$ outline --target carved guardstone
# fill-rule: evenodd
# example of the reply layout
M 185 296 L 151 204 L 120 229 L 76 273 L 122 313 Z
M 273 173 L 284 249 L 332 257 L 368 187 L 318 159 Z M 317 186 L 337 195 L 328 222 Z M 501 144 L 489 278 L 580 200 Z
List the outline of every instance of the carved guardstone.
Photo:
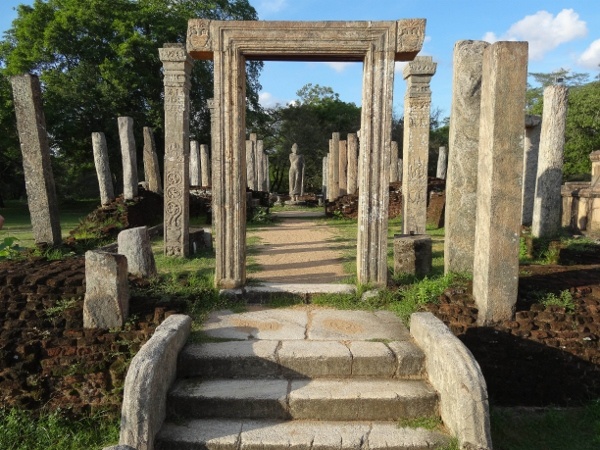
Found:
M 407 81 L 407 89 L 405 97 L 405 114 L 403 152 L 403 186 L 402 193 L 403 215 L 403 230 L 404 234 L 414 233 L 419 234 L 425 233 L 426 225 L 429 138 L 431 99 L 430 80 L 435 73 L 437 64 L 433 62 L 432 57 L 418 56 L 404 68 L 404 77 Z
M 164 67 L 165 137 L 164 217 L 164 245 L 165 255 L 185 257 L 189 255 L 189 105 L 190 80 L 193 62 L 181 44 L 165 44 L 163 48 L 159 48 L 159 55 Z

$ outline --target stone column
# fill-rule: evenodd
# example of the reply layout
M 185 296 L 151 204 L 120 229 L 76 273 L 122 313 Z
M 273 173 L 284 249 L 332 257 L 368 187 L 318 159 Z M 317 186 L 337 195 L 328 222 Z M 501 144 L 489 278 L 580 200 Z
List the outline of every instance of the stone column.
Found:
M 553 85 L 545 88 L 539 152 L 531 233 L 533 237 L 554 237 L 559 233 L 561 226 L 561 186 L 567 109 L 568 87 L 560 85 Z
M 390 170 L 390 183 L 394 183 L 398 181 L 399 177 L 398 172 L 399 167 L 398 166 L 398 143 L 395 141 L 391 141 Z
M 160 168 L 157 154 L 153 131 L 151 127 L 144 127 L 143 130 L 144 142 L 143 159 L 145 179 L 148 184 L 148 187 L 151 192 L 163 194 Z
M 358 174 L 358 142 L 356 134 L 350 132 L 347 136 L 348 164 L 347 179 L 347 190 L 349 195 L 355 195 L 357 190 L 358 180 L 357 182 Z
M 523 168 L 523 179 L 522 200 L 523 204 L 522 215 L 522 225 L 531 226 L 533 215 L 533 208 L 536 182 L 541 126 L 541 116 L 527 115 L 525 117 L 524 159 Z
M 194 140 L 190 140 L 190 153 L 189 172 L 190 186 L 201 186 L 200 157 L 200 152 L 199 143 Z
M 123 194 L 125 200 L 131 200 L 138 195 L 138 185 L 137 162 L 136 147 L 133 129 L 133 118 L 129 117 L 118 117 L 118 125 L 121 149 L 123 174 Z
M 407 81 L 407 89 L 405 97 L 405 112 L 403 154 L 403 187 L 402 192 L 403 214 L 403 234 L 423 234 L 426 230 L 428 167 L 431 95 L 430 84 L 431 77 L 435 74 L 437 64 L 433 62 L 432 57 L 418 56 L 408 64 L 402 73 Z
M 496 42 L 485 49 L 482 70 L 481 103 L 477 198 L 477 217 L 474 252 L 473 293 L 478 309 L 478 324 L 483 325 L 512 318 L 517 298 L 519 269 L 519 241 L 521 225 L 521 189 L 523 162 L 523 148 L 525 96 L 527 78 L 528 42 Z M 451 147 L 451 156 L 456 154 Z
M 100 196 L 101 204 L 104 205 L 108 204 L 114 200 L 115 196 L 112 181 L 112 177 L 109 164 L 107 144 L 104 133 L 100 132 L 94 132 L 92 135 L 92 144 L 95 164 L 99 185 Z
M 257 165 L 256 169 L 257 181 L 257 190 L 262 191 L 266 191 L 265 184 L 265 163 L 264 144 L 262 140 L 256 140 L 256 147 Z
M 246 163 L 247 181 L 247 185 L 251 190 L 256 190 L 256 169 L 255 171 L 256 163 L 256 141 L 251 139 L 246 140 Z
M 397 165 L 398 181 L 398 182 L 402 182 L 403 180 L 403 159 L 399 157 Z
M 54 180 L 51 166 L 49 145 L 43 109 L 41 89 L 38 77 L 34 75 L 26 74 L 18 76 L 11 77 L 11 82 L 21 151 L 23 159 L 23 166 L 29 211 L 32 224 L 34 240 L 36 244 L 44 244 L 59 245 L 62 241 L 59 213 Z
M 339 150 L 340 132 L 333 132 L 331 141 L 329 139 L 329 166 L 328 179 L 328 200 L 335 201 L 340 196 L 339 175 Z
M 453 85 L 449 135 L 449 155 L 447 171 L 446 188 L 444 257 L 445 273 L 456 272 L 472 273 L 473 269 L 475 225 L 476 221 L 477 190 L 481 89 L 483 53 L 490 43 L 466 40 L 455 42 L 453 58 Z
M 447 150 L 445 146 L 441 146 L 439 149 L 438 157 L 436 174 L 436 178 L 441 179 L 445 179 L 447 171 L 447 160 L 448 156 L 447 154 Z
M 193 61 L 184 48 L 182 44 L 164 44 L 164 47 L 159 49 L 159 55 L 164 67 L 165 109 L 165 174 L 164 181 L 165 185 L 164 208 L 164 247 L 165 255 L 185 257 L 189 255 L 189 104 L 190 77 L 193 65 Z
M 328 174 L 329 164 L 328 160 L 328 156 L 324 156 L 322 162 L 322 193 L 324 197 L 324 199 L 327 199 L 327 190 Z
M 588 214 L 587 229 L 596 234 L 600 231 L 600 150 L 596 150 L 589 155 L 591 161 L 592 169 L 591 174 L 592 178 L 590 184 L 590 196 L 588 206 L 589 210 Z M 564 220 L 563 225 L 564 227 Z
M 347 167 L 348 163 L 347 142 L 346 140 L 339 140 L 339 182 L 340 196 L 346 195 L 348 191 L 347 188 Z
M 200 144 L 201 176 L 201 186 L 205 187 L 211 185 L 211 180 L 210 173 L 211 173 L 209 153 L 208 149 L 208 145 L 204 144 Z

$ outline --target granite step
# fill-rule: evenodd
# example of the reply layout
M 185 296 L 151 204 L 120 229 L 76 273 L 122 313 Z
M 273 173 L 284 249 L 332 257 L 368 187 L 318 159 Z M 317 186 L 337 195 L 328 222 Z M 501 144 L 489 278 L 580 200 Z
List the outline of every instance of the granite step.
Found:
M 207 449 L 230 450 L 275 450 L 292 448 L 299 450 L 367 449 L 372 450 L 386 449 L 409 450 L 441 449 L 448 445 L 450 438 L 444 432 L 427 430 L 422 428 L 403 428 L 392 422 L 372 422 L 364 421 L 356 422 L 306 421 L 300 420 L 287 422 L 260 420 L 203 420 L 194 419 L 165 423 L 157 438 L 155 450 L 203 450 Z
M 351 420 L 383 421 L 438 416 L 438 396 L 429 384 L 422 380 L 342 379 L 288 380 L 283 379 L 261 380 L 262 379 L 206 380 L 191 378 L 177 381 L 168 396 L 167 407 L 169 416 L 188 418 L 211 418 L 302 419 L 340 421 Z
M 358 378 L 365 377 L 388 378 L 421 379 L 424 373 L 424 354 L 411 340 L 393 341 L 321 341 L 299 340 L 248 340 L 195 344 L 186 345 L 179 357 L 178 378 L 196 377 L 209 378 L 286 378 L 290 379 L 309 378 Z

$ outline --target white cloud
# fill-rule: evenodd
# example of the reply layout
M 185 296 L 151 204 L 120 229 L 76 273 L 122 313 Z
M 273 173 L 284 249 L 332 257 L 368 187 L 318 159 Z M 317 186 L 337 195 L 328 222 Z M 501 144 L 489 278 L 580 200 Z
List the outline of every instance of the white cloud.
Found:
M 404 68 L 409 63 L 406 61 L 397 61 L 396 63 L 395 61 L 394 71 L 397 75 L 398 74 L 402 75 Z
M 578 14 L 572 9 L 564 9 L 555 16 L 548 12 L 543 10 L 527 16 L 519 21 L 513 24 L 503 35 L 499 36 L 492 32 L 487 32 L 483 39 L 489 42 L 493 42 L 501 40 L 514 41 L 529 41 L 529 55 L 532 60 L 539 60 L 543 58 L 546 53 L 554 49 L 560 45 L 582 37 L 586 36 L 588 30 L 585 21 L 580 20 Z
M 348 62 L 326 62 L 325 64 L 334 69 L 337 73 L 341 73 L 342 72 L 347 68 L 355 64 L 356 63 Z
M 278 105 L 285 103 L 279 99 L 275 98 L 271 93 L 264 91 L 259 93 L 259 103 L 265 108 L 272 108 Z
M 578 63 L 582 66 L 590 69 L 594 69 L 598 70 L 600 65 L 600 39 L 597 39 L 585 50 L 578 60 Z
M 285 9 L 288 5 L 288 0 L 261 0 L 256 7 L 259 17 L 266 15 L 280 12 Z

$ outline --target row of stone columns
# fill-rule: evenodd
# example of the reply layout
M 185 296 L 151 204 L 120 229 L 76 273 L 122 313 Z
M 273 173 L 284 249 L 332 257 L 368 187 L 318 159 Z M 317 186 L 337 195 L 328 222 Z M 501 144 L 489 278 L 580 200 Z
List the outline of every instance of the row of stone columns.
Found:
M 251 133 L 248 140 L 246 140 L 246 162 L 247 184 L 248 188 L 254 191 L 270 192 L 269 162 L 268 157 L 264 150 L 264 142 L 257 139 L 257 135 L 255 133 Z
M 334 132 L 329 142 L 329 151 L 326 157 L 323 158 L 323 193 L 329 201 L 335 201 L 338 197 L 343 196 L 348 194 L 355 195 L 358 188 L 358 138 L 356 133 L 348 133 L 346 140 L 340 140 L 340 132 Z
M 210 161 L 208 145 L 204 144 L 200 144 L 193 139 L 190 143 L 190 165 L 189 169 L 190 177 L 190 186 L 201 186 L 205 187 L 211 185 L 210 174 Z

